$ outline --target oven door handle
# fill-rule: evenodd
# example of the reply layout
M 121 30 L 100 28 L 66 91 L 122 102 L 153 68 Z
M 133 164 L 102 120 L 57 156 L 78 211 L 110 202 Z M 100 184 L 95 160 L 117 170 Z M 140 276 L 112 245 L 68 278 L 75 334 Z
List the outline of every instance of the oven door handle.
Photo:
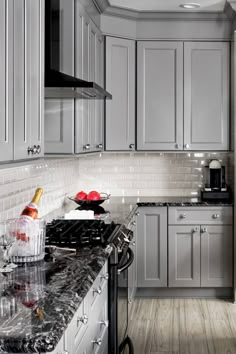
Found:
M 118 268 L 117 273 L 119 274 L 126 270 L 133 262 L 134 258 L 134 254 L 132 249 L 129 247 L 127 250 L 128 256 L 129 254 L 129 259 L 127 261 L 122 267 Z

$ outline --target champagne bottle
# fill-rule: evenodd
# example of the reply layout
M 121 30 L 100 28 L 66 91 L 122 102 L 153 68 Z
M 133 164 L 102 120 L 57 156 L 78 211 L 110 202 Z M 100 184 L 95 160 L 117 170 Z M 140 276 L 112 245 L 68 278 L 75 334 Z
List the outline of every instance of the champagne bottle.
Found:
M 29 219 L 27 220 L 37 219 L 38 217 L 38 204 L 40 199 L 43 192 L 43 189 L 41 188 L 37 188 L 33 197 L 30 203 L 25 207 L 20 216 L 20 219 Z

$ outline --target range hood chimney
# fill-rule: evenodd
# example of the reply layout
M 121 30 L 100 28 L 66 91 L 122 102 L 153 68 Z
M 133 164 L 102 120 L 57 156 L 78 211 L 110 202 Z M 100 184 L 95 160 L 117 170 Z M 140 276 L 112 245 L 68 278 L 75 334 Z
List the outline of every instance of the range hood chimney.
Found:
M 105 99 L 103 98 L 111 99 L 112 95 L 96 83 L 83 80 L 69 75 L 59 70 L 60 65 L 59 60 L 60 62 L 60 0 L 46 0 L 45 3 L 45 98 L 72 98 L 95 99 Z

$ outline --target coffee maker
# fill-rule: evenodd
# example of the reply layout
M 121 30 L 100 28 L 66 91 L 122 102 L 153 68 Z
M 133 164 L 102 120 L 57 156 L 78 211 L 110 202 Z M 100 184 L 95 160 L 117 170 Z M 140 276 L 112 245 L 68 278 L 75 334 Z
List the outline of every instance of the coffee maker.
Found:
M 229 188 L 226 183 L 225 176 L 225 166 L 222 166 L 219 160 L 213 159 L 215 160 L 211 160 L 208 166 L 205 166 L 205 181 L 204 188 L 201 192 L 201 197 L 203 201 L 226 201 L 226 202 L 231 200 L 231 193 Z

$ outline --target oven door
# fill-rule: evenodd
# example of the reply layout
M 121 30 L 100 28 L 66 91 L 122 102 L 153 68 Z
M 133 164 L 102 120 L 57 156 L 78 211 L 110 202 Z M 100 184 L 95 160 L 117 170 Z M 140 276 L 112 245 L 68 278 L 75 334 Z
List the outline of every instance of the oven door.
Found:
M 130 339 L 127 335 L 128 323 L 128 311 L 129 289 L 128 275 L 129 271 L 128 268 L 131 266 L 134 260 L 134 255 L 132 249 L 128 248 L 127 252 L 123 255 L 119 263 L 117 271 L 118 275 L 117 303 L 117 333 L 118 337 L 119 353 L 124 353 L 126 346 L 130 347 L 128 353 L 131 354 L 133 353 L 133 348 L 132 343 Z

